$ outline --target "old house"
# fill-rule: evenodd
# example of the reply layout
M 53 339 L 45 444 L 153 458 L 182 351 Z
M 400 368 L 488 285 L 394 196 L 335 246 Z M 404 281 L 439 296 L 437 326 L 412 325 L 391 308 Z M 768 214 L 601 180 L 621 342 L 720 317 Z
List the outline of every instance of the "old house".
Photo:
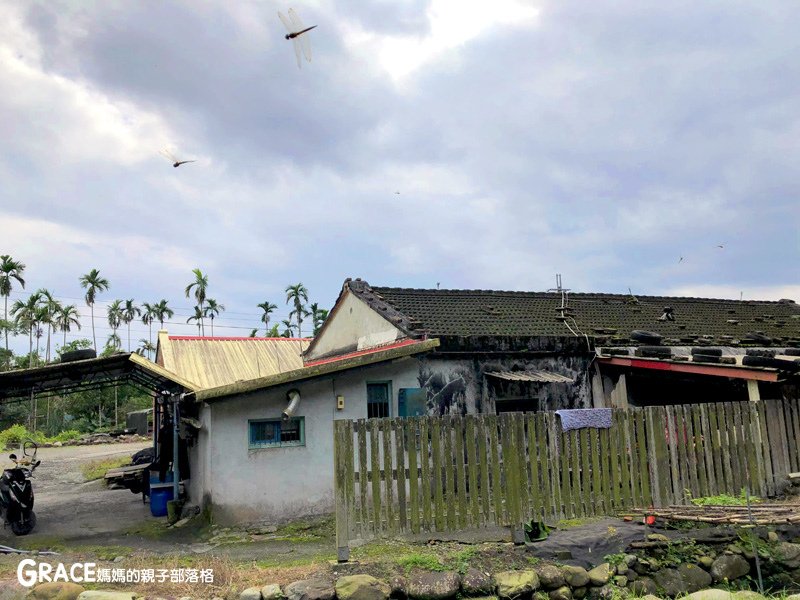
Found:
M 193 500 L 210 504 L 222 520 L 278 520 L 332 509 L 332 424 L 333 420 L 512 411 L 531 411 L 689 401 L 720 401 L 793 392 L 796 348 L 800 347 L 800 311 L 794 302 L 743 302 L 686 298 L 634 297 L 629 295 L 510 292 L 478 290 L 426 290 L 374 287 L 359 279 L 346 281 L 325 325 L 305 350 L 296 368 L 209 386 L 189 395 L 201 427 L 189 455 L 193 464 L 189 489 Z M 165 348 L 159 353 L 169 365 Z

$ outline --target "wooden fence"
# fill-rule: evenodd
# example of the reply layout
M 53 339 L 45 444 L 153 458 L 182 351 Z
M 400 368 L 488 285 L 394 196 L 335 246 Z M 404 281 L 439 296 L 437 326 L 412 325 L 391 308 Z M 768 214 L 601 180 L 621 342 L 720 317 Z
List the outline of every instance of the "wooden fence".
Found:
M 559 519 L 613 514 L 634 508 L 686 503 L 692 498 L 726 493 L 736 495 L 746 486 L 753 495 L 773 496 L 788 472 L 800 470 L 800 405 L 797 401 L 767 400 L 756 403 L 711 403 L 613 411 L 612 428 L 563 431 L 556 413 L 451 416 L 335 421 L 334 434 L 336 529 L 340 560 L 347 560 L 349 540 L 425 531 L 451 531 L 473 527 L 508 526 L 518 533 L 531 518 L 551 522 Z

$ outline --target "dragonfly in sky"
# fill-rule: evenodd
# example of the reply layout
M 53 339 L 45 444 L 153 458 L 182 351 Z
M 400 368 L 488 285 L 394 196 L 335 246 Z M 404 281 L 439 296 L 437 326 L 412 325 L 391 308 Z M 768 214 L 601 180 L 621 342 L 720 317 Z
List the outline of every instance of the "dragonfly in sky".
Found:
M 173 167 L 177 168 L 178 167 L 184 164 L 192 162 L 196 162 L 196 160 L 179 160 L 169 149 L 165 148 L 160 151 L 160 153 L 173 163 Z
M 279 11 L 278 16 L 288 31 L 284 39 L 292 40 L 297 60 L 298 68 L 301 68 L 301 52 L 310 63 L 311 59 L 311 50 L 309 37 L 305 34 L 317 26 L 305 27 L 294 9 L 290 8 L 287 12 L 288 16 L 284 15 Z

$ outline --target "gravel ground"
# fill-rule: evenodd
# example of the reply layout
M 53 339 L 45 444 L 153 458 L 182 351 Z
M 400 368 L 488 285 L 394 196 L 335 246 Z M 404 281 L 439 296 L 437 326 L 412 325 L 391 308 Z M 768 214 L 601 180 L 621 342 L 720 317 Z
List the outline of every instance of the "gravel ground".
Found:
M 92 543 L 92 539 L 119 535 L 129 528 L 149 518 L 149 505 L 142 503 L 141 495 L 135 495 L 127 490 L 107 490 L 101 480 L 85 482 L 80 468 L 84 463 L 122 456 L 129 456 L 150 444 L 147 443 L 126 443 L 39 449 L 38 457 L 42 462 L 35 472 L 33 479 L 37 525 L 35 531 L 24 538 L 16 538 L 8 528 L 0 530 L 1 544 L 15 546 L 17 542 L 32 543 L 46 539 L 57 538 L 67 543 L 75 542 Z

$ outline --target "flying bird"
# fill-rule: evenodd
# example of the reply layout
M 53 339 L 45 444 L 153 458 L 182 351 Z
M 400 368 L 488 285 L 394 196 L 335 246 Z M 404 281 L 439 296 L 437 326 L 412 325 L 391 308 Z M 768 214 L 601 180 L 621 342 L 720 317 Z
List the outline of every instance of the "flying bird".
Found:
M 308 36 L 304 34 L 317 27 L 316 25 L 309 27 L 305 27 L 294 9 L 290 8 L 287 12 L 287 16 L 278 11 L 278 16 L 288 31 L 284 38 L 287 40 L 292 40 L 297 60 L 298 68 L 301 68 L 301 51 L 308 62 L 311 62 L 311 53 L 310 40 Z
M 715 246 L 720 249 L 724 249 L 724 245 L 720 244 L 720 245 Z
M 187 163 L 196 162 L 196 160 L 179 160 L 175 155 L 165 148 L 159 152 L 174 164 L 172 166 L 176 168 L 182 165 Z
M 681 256 L 680 257 L 678 262 L 679 264 L 683 262 L 684 258 L 685 257 Z

